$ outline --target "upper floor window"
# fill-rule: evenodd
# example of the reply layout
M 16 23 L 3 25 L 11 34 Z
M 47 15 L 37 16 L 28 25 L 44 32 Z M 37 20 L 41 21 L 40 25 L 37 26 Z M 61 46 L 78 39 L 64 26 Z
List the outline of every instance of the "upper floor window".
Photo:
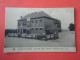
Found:
M 43 28 L 40 28 L 40 30 L 43 30 Z
M 31 28 L 31 30 L 34 30 L 34 28 Z
M 34 23 L 33 19 L 31 22 L 32 23 Z
M 38 30 L 38 28 L 35 28 L 35 30 Z
M 28 23 L 27 27 L 29 28 L 30 26 Z
M 41 22 L 42 22 L 41 18 L 40 21 Z
M 38 23 L 38 20 L 35 20 L 35 23 Z
M 26 26 L 26 22 L 23 22 L 23 26 Z
M 20 22 L 18 22 L 18 26 L 20 26 Z

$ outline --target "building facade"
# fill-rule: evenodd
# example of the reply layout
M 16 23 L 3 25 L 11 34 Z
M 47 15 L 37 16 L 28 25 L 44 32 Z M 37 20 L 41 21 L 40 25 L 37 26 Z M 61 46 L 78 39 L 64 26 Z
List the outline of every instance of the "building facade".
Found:
M 22 18 L 18 20 L 18 22 L 17 31 L 18 35 L 24 34 L 29 35 L 29 34 L 34 35 L 47 35 L 54 34 L 58 34 L 58 33 L 61 29 L 61 22 L 58 20 L 51 17 L 47 14 L 45 12 L 41 11 L 42 12 L 37 12 L 29 14 L 23 17 L 20 17 Z

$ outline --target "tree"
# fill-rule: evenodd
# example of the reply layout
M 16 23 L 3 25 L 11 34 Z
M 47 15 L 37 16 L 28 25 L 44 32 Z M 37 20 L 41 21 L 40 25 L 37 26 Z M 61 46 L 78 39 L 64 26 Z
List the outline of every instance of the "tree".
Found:
M 70 31 L 74 31 L 75 29 L 75 25 L 72 23 L 70 23 L 69 28 Z

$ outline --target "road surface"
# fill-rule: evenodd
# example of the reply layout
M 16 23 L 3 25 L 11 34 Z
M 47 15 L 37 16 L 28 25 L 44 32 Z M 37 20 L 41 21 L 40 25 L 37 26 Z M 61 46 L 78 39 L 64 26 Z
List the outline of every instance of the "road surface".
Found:
M 42 40 L 30 39 L 25 38 L 11 37 L 5 37 L 5 42 L 4 47 L 75 47 L 75 35 L 74 31 L 70 31 L 66 30 L 67 31 L 61 31 L 63 32 L 59 33 L 59 39 L 53 40 L 55 39 L 46 41 Z

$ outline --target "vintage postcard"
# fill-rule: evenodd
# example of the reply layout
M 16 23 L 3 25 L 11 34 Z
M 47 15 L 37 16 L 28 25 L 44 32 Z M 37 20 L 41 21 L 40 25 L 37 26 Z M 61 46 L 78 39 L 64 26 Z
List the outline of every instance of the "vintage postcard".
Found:
M 74 8 L 16 8 L 8 7 L 6 8 L 5 9 L 5 33 L 4 48 L 4 52 L 8 53 L 9 52 L 76 52 L 75 39 L 75 30 L 74 15 Z

